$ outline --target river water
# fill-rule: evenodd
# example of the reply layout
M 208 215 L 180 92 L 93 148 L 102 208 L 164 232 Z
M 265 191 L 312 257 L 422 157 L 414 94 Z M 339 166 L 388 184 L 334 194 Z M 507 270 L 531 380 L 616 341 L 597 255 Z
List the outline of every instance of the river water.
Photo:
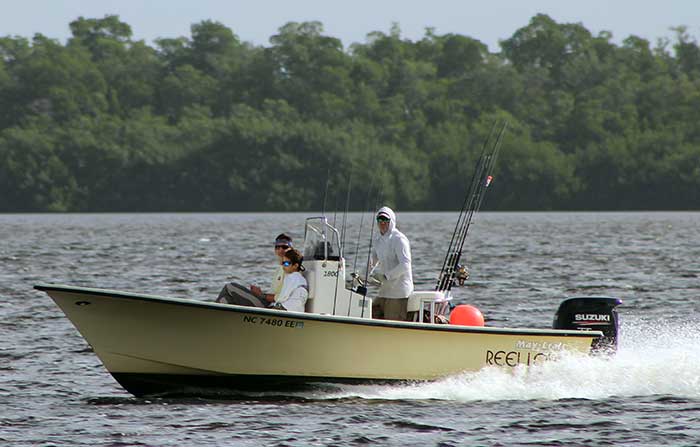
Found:
M 465 254 L 472 276 L 467 285 L 454 291 L 455 301 L 477 305 L 492 326 L 550 327 L 557 305 L 565 296 L 608 295 L 622 298 L 620 349 L 614 358 L 570 358 L 510 372 L 488 369 L 430 383 L 401 386 L 336 386 L 303 393 L 249 395 L 236 400 L 134 398 L 117 385 L 78 333 L 48 297 L 32 289 L 33 284 L 49 282 L 206 300 L 214 298 L 227 281 L 265 284 L 273 269 L 272 241 L 279 232 L 288 232 L 301 243 L 305 214 L 112 214 L 0 215 L 0 445 L 22 446 L 349 445 L 452 446 L 575 445 L 700 446 L 700 213 L 480 213 L 472 227 Z M 432 289 L 457 217 L 457 213 L 398 213 L 399 227 L 411 240 L 416 288 Z M 349 265 L 364 269 L 370 215 L 349 214 L 345 234 Z

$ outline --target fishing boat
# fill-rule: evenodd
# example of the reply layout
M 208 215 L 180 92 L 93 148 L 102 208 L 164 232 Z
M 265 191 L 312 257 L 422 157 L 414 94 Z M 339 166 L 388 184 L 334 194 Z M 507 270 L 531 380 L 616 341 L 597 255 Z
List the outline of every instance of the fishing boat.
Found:
M 559 309 L 553 329 L 507 328 L 434 323 L 436 310 L 446 302 L 445 293 L 438 291 L 413 292 L 408 309 L 418 312 L 418 321 L 404 322 L 371 319 L 371 298 L 344 282 L 345 263 L 340 251 L 338 232 L 324 217 L 307 218 L 304 251 L 309 254 L 305 263 L 310 292 L 306 312 L 295 312 L 109 290 L 48 284 L 34 286 L 49 295 L 74 325 L 118 383 L 135 396 L 160 394 L 175 395 L 223 395 L 254 390 L 285 390 L 325 383 L 376 383 L 432 380 L 486 367 L 514 368 L 552 360 L 566 352 L 590 353 L 594 348 L 615 346 L 617 331 L 617 298 L 589 297 L 569 299 Z
M 493 145 L 485 144 L 454 232 L 435 290 L 412 292 L 407 303 L 415 321 L 391 321 L 372 319 L 372 301 L 366 285 L 355 272 L 348 276 L 339 231 L 323 216 L 306 218 L 303 249 L 309 293 L 305 313 L 192 299 L 43 283 L 34 287 L 47 293 L 70 320 L 118 383 L 135 396 L 160 394 L 175 395 L 227 395 L 248 391 L 286 390 L 326 383 L 377 383 L 433 380 L 486 367 L 517 368 L 555 360 L 566 353 L 608 352 L 616 348 L 620 299 L 609 297 L 577 297 L 564 300 L 556 312 L 552 329 L 485 327 L 482 320 L 456 318 L 467 305 L 458 305 L 451 310 L 451 291 L 472 220 L 492 179 L 491 171 L 505 126 Z M 245 298 L 245 288 L 229 288 Z

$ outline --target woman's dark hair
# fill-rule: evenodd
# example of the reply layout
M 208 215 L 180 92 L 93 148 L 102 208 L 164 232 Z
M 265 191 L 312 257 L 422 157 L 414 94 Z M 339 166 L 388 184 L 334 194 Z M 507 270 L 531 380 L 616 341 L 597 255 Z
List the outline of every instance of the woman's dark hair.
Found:
M 304 271 L 305 270 L 302 264 L 303 260 L 303 256 L 299 250 L 292 248 L 284 252 L 284 258 L 291 260 L 292 265 L 297 264 L 299 265 L 299 271 Z

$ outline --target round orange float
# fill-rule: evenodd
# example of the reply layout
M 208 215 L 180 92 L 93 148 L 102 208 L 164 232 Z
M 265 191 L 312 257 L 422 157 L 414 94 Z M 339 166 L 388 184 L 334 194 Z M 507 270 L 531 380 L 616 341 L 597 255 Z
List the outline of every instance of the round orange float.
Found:
M 484 318 L 480 310 L 474 306 L 462 304 L 455 307 L 450 314 L 449 322 L 453 325 L 474 326 L 484 326 Z

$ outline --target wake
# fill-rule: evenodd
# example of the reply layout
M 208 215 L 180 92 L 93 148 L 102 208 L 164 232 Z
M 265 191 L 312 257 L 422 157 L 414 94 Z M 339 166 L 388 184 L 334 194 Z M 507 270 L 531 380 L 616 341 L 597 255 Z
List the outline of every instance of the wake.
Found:
M 640 321 L 621 325 L 618 353 L 611 356 L 565 355 L 558 360 L 527 367 L 522 365 L 512 369 L 488 368 L 472 373 L 465 373 L 434 382 L 395 386 L 340 386 L 336 391 L 308 396 L 317 399 L 336 399 L 351 398 L 393 400 L 428 400 L 432 399 L 467 402 L 475 401 L 531 400 L 588 399 L 598 400 L 614 396 L 625 397 L 663 395 L 685 398 L 700 398 L 700 326 L 697 322 L 671 326 L 659 326 L 658 321 L 652 322 Z

